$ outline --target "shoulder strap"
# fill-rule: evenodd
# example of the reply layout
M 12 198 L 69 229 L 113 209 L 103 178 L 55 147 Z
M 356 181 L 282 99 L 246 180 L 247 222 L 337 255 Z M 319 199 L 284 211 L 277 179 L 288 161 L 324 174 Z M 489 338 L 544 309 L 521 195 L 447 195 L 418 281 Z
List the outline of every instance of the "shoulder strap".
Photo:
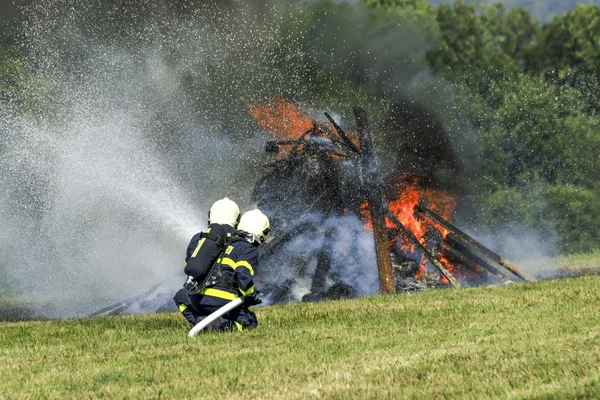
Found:
M 222 258 L 227 247 L 231 242 L 232 238 L 228 237 L 226 241 L 225 239 L 222 249 L 220 246 L 220 252 L 218 256 L 213 263 L 210 270 L 206 276 L 198 287 L 197 291 L 193 294 L 195 294 L 199 292 L 204 289 L 207 282 L 211 277 L 217 265 Z
M 208 239 L 216 243 L 219 249 L 222 250 L 224 249 L 226 243 L 226 239 L 221 236 L 211 232 L 202 232 L 200 236 L 201 239 L 204 238 Z

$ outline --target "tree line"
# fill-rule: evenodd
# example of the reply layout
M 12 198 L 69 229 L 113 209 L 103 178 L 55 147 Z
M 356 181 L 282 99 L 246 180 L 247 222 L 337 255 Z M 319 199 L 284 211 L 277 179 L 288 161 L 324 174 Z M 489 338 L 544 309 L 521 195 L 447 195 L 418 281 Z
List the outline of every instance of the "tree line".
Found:
M 458 0 L 453 2 L 418 0 L 362 0 L 357 4 L 328 0 L 286 5 L 277 18 L 278 40 L 268 41 L 268 57 L 248 55 L 244 60 L 214 71 L 209 86 L 202 86 L 202 99 L 226 92 L 232 79 L 245 75 L 247 91 L 268 98 L 275 91 L 316 107 L 343 109 L 357 103 L 372 107 L 375 119 L 379 105 L 395 91 L 417 99 L 441 115 L 464 166 L 464 179 L 470 187 L 464 201 L 470 208 L 457 217 L 479 231 L 534 231 L 554 241 L 561 252 L 586 252 L 600 249 L 600 182 L 597 177 L 600 166 L 600 9 L 599 3 L 574 5 L 575 1 L 528 1 L 527 8 L 516 6 L 518 1 L 482 5 Z M 6 39 L 0 51 L 0 100 L 27 110 L 40 97 L 31 93 L 31 80 L 38 79 L 25 50 Z M 103 34 L 114 42 L 133 32 L 118 28 L 124 24 L 111 23 Z M 180 17 L 193 14 L 194 2 L 181 0 L 175 13 Z M 229 110 L 221 116 L 223 126 L 240 119 L 231 117 L 235 110 Z M 188 91 L 201 90 L 191 74 L 186 79 Z M 251 66 L 262 74 L 259 79 L 238 68 Z M 541 15 L 539 10 L 551 14 L 553 18 Z M 136 7 L 130 2 L 120 0 L 129 7 Z M 151 13 L 153 9 L 146 7 L 142 11 Z M 123 13 L 125 23 L 129 14 Z
M 501 3 L 505 9 L 509 10 L 516 7 L 522 7 L 528 10 L 529 13 L 538 20 L 545 23 L 550 21 L 556 16 L 560 16 L 566 12 L 576 8 L 577 4 L 592 4 L 599 5 L 600 1 L 596 0 L 503 0 Z M 474 0 L 474 3 L 479 6 L 492 4 L 500 2 L 497 0 Z M 438 5 L 442 3 L 452 4 L 454 0 L 432 0 L 433 4 Z
M 481 217 L 490 226 L 504 225 L 505 229 L 522 224 L 549 237 L 556 234 L 558 247 L 565 252 L 588 251 L 599 248 L 596 239 L 600 233 L 598 170 L 600 166 L 599 73 L 600 5 L 581 5 L 544 25 L 540 25 L 525 8 L 513 8 L 508 12 L 499 3 L 477 13 L 473 5 L 457 2 L 452 6 L 441 4 L 436 13 L 441 38 L 436 47 L 425 56 L 434 71 L 465 91 L 475 105 L 468 118 L 477 129 L 478 152 L 481 160 L 479 176 L 474 177 Z

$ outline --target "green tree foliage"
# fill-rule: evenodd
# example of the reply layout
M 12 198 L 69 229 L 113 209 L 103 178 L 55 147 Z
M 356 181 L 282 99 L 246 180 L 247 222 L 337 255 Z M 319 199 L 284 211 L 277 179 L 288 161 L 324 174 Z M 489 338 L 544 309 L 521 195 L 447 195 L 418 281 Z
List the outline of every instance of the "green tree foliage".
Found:
M 476 5 L 496 4 L 501 3 L 505 9 L 509 10 L 516 7 L 523 7 L 534 17 L 539 21 L 545 23 L 550 21 L 556 16 L 560 16 L 566 12 L 572 10 L 579 4 L 585 4 L 600 5 L 600 0 L 473 0 Z M 432 4 L 437 5 L 446 3 L 451 5 L 455 0 L 431 0 Z
M 518 228 L 537 233 L 548 241 L 554 241 L 557 249 L 563 253 L 574 253 L 591 252 L 598 249 L 597 239 L 600 234 L 600 215 L 598 211 L 598 191 L 571 185 L 531 185 L 525 190 L 520 190 L 513 188 L 504 188 L 481 198 L 479 218 L 479 223 L 486 223 L 498 230 L 506 232 L 514 231 L 518 220 Z
M 0 98 L 8 100 L 10 98 L 15 98 L 15 93 L 22 82 L 22 78 L 21 75 L 24 68 L 24 64 L 23 60 L 18 58 L 13 55 L 11 49 L 6 45 L 2 50 L 0 58 Z
M 572 11 L 568 12 L 561 18 L 557 18 L 544 27 L 543 34 L 536 61 L 537 70 L 545 72 L 552 77 L 558 79 L 563 79 L 565 83 L 573 84 L 582 79 L 589 82 L 589 74 L 598 76 L 598 65 L 600 65 L 600 6 L 581 5 Z
M 496 110 L 487 110 L 491 118 L 480 131 L 478 142 L 481 175 L 475 179 L 476 192 L 481 205 L 479 217 L 488 226 L 509 231 L 515 227 L 531 229 L 542 233 L 546 237 L 556 236 L 557 244 L 562 251 L 586 251 L 596 248 L 596 243 L 589 238 L 600 230 L 600 221 L 595 217 L 600 206 L 597 173 L 600 167 L 600 120 L 585 113 L 585 103 L 577 90 L 556 87 L 539 77 L 535 80 L 525 75 L 520 75 L 513 80 L 499 84 L 492 89 L 503 94 L 502 103 Z
M 477 130 L 477 164 L 471 171 L 474 191 L 479 212 L 476 217 L 493 229 L 509 230 L 515 227 L 534 229 L 548 237 L 556 235 L 557 244 L 562 251 L 582 251 L 598 247 L 589 238 L 600 230 L 600 222 L 588 215 L 600 212 L 599 189 L 597 174 L 600 164 L 600 120 L 595 106 L 598 102 L 597 77 L 593 68 L 597 49 L 593 46 L 598 30 L 595 26 L 599 6 L 581 6 L 542 28 L 521 8 L 515 8 L 507 13 L 498 5 L 484 8 L 481 14 L 473 6 L 458 0 L 453 7 L 442 5 L 437 10 L 442 40 L 428 56 L 434 71 L 455 82 L 455 86 L 466 98 L 463 111 Z M 586 224 L 576 224 L 583 218 L 590 219 Z
M 441 34 L 441 39 L 437 47 L 427 54 L 430 64 L 436 73 L 455 80 L 466 80 L 468 85 L 487 91 L 489 81 L 522 71 L 527 66 L 537 38 L 540 33 L 539 26 L 523 8 L 515 8 L 508 12 L 499 4 L 484 8 L 484 12 L 480 15 L 473 4 L 468 4 L 458 0 L 453 7 L 443 4 L 436 11 Z
M 545 182 L 551 184 L 571 184 L 582 185 L 591 188 L 596 185 L 597 179 L 594 172 L 600 168 L 600 159 L 595 155 L 600 153 L 600 135 L 594 134 L 600 127 L 598 118 L 589 117 L 585 112 L 585 103 L 577 90 L 559 88 L 540 78 L 536 80 L 521 74 L 511 80 L 498 83 L 490 90 L 502 94 L 502 103 L 491 113 L 488 129 L 480 136 L 483 164 L 499 187 L 523 187 L 533 182 Z

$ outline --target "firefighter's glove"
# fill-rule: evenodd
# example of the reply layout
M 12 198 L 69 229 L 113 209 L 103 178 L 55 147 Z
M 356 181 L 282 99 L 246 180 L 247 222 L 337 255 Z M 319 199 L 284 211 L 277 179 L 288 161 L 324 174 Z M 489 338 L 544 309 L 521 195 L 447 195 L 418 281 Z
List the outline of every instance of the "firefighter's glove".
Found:
M 186 281 L 183 286 L 186 289 L 191 290 L 196 288 L 197 287 L 197 283 L 193 277 L 189 275 Z
M 247 307 L 257 305 L 262 303 L 262 301 L 258 296 L 259 293 L 260 292 L 256 291 L 251 294 L 244 297 L 244 306 Z

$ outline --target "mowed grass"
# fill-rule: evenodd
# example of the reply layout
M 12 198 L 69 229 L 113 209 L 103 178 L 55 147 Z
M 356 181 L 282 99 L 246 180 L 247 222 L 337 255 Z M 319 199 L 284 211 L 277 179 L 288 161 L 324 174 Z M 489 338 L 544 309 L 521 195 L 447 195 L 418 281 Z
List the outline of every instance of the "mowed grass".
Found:
M 594 253 L 566 255 L 553 258 L 538 258 L 534 259 L 517 261 L 517 264 L 524 267 L 535 275 L 558 277 L 573 277 L 585 275 L 600 275 L 600 252 L 592 252 Z
M 12 323 L 0 323 L 0 394 L 5 398 L 258 398 L 549 398 L 600 398 L 600 275 L 499 287 L 452 290 L 433 290 L 409 295 L 381 296 L 342 301 L 257 308 L 261 326 L 254 331 L 222 334 L 205 334 L 192 338 L 186 337 L 188 327 L 177 313 L 169 314 Z

